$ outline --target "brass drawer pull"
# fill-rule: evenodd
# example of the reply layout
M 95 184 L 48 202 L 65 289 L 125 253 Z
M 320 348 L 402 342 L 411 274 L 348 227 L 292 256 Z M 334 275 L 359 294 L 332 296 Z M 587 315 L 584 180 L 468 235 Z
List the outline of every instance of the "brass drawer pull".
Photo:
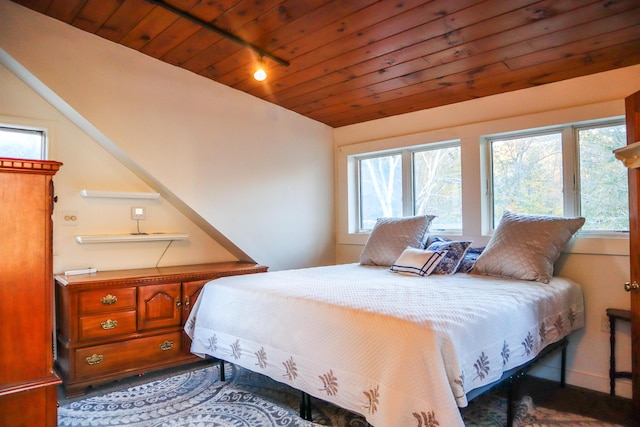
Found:
M 99 355 L 94 353 L 92 356 L 86 357 L 86 360 L 87 364 L 91 365 L 95 365 L 101 363 L 103 360 L 103 355 Z
M 117 297 L 113 295 L 109 294 L 105 295 L 107 296 L 102 297 L 101 301 L 103 305 L 112 305 L 116 303 L 117 301 Z
M 118 321 L 117 320 L 113 320 L 109 319 L 101 323 L 101 325 L 102 329 L 107 330 L 113 329 L 118 325 Z
M 161 346 L 159 346 L 162 351 L 166 351 L 170 350 L 174 347 L 174 343 L 170 341 L 166 340 L 164 342 L 159 345 Z

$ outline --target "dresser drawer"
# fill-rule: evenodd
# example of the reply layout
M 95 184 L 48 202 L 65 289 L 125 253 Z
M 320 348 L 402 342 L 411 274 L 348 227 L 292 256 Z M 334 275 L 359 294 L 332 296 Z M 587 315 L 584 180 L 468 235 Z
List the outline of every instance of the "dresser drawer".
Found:
M 144 366 L 150 364 L 179 357 L 181 352 L 182 331 L 172 333 L 102 345 L 93 346 L 75 350 L 74 355 L 77 376 L 88 376 L 115 371 L 122 371 L 133 368 L 144 370 Z
M 79 293 L 79 310 L 80 314 L 101 312 L 121 310 L 131 309 L 135 309 L 136 305 L 136 287 L 131 287 L 127 288 L 118 288 L 84 291 Z
M 136 332 L 136 310 L 120 312 L 110 312 L 98 314 L 81 316 L 79 319 L 79 340 L 103 338 Z

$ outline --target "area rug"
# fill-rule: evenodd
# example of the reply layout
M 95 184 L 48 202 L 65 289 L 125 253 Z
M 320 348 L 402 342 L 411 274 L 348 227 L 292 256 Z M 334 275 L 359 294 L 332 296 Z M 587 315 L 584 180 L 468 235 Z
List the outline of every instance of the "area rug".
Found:
M 200 366 L 191 370 L 169 375 L 141 378 L 132 383 L 117 385 L 109 391 L 104 390 L 92 393 L 81 399 L 61 400 L 58 412 L 58 423 L 60 427 L 79 426 L 184 427 L 298 427 L 330 426 L 335 427 L 368 427 L 363 417 L 313 398 L 312 422 L 301 419 L 298 415 L 300 392 L 262 375 L 229 364 L 226 365 L 227 381 L 219 381 L 218 365 Z M 525 398 L 516 406 L 516 426 L 521 427 L 564 426 L 569 427 L 587 426 L 616 427 L 592 419 L 535 407 L 530 399 Z M 461 411 L 466 427 L 503 427 L 506 421 L 506 400 L 490 393 L 478 399 Z

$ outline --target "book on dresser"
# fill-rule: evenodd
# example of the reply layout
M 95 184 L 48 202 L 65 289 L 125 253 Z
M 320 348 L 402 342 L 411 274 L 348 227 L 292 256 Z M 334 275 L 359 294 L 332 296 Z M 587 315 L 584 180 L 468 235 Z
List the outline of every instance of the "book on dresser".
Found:
M 196 361 L 202 359 L 190 353 L 190 340 L 182 328 L 204 284 L 219 277 L 265 272 L 267 267 L 245 262 L 224 262 L 207 264 L 108 271 L 77 275 L 55 274 L 56 290 L 57 346 L 56 367 L 63 380 L 66 396 L 72 397 L 84 394 L 86 388 L 130 376 L 167 368 Z

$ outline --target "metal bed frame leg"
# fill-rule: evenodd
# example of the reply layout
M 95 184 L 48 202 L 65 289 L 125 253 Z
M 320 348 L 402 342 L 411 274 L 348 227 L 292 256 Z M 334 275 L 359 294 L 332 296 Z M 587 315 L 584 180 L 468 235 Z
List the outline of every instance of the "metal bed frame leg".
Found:
M 507 398 L 507 416 L 506 427 L 512 427 L 515 414 L 514 413 L 514 403 L 513 401 L 516 395 L 516 387 L 521 377 L 525 375 L 526 370 L 524 370 L 514 375 L 508 379 Z M 565 389 L 566 385 L 566 366 L 568 342 L 565 338 L 557 344 L 561 347 L 561 361 L 560 382 L 560 386 Z
M 514 411 L 514 406 L 513 401 L 515 394 L 516 381 L 509 381 L 509 384 L 507 392 L 507 416 L 506 427 L 513 427 Z
M 560 384 L 562 388 L 565 388 L 566 384 L 566 368 L 567 350 L 567 346 L 566 344 L 562 346 L 561 361 L 561 373 Z
M 311 400 L 311 396 L 307 393 L 301 391 L 300 413 L 300 417 L 308 421 L 312 421 L 311 409 L 312 411 Z

